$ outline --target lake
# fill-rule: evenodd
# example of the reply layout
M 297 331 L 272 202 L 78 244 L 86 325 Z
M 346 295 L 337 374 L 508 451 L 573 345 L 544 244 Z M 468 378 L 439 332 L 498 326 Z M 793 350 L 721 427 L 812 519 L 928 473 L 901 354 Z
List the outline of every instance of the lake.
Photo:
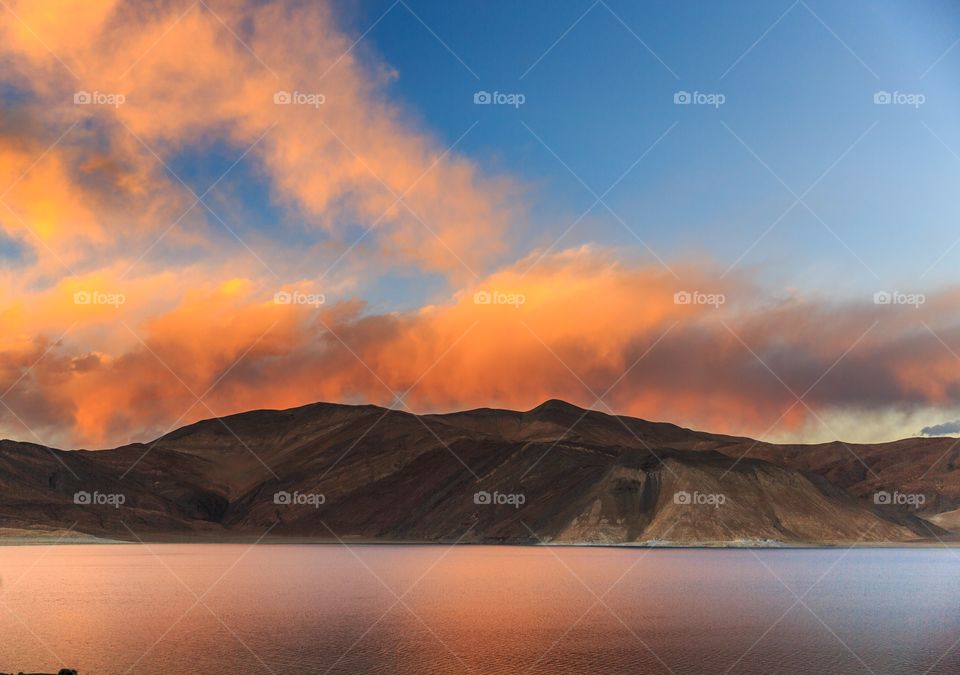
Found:
M 428 673 L 485 672 L 858 673 L 960 673 L 960 552 L 942 549 L 775 550 L 703 550 L 448 546 L 232 545 L 81 545 L 0 547 L 0 671 L 53 671 L 66 664 L 84 673 L 258 673 L 371 672 Z

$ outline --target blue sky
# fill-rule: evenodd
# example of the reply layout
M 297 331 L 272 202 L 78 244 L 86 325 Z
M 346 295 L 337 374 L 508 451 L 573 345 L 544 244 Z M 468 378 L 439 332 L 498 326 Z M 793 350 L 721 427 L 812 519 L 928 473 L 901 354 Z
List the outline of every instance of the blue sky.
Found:
M 749 250 L 740 264 L 764 267 L 774 284 L 849 288 L 853 293 L 882 284 L 929 286 L 950 281 L 960 248 L 929 270 L 960 233 L 955 186 L 960 173 L 960 131 L 958 127 L 960 48 L 948 50 L 960 36 L 960 6 L 950 2 L 895 3 L 885 2 L 732 2 L 710 3 L 645 2 L 479 3 L 407 2 L 427 28 L 403 6 L 378 0 L 341 19 L 359 33 L 375 25 L 362 42 L 398 71 L 390 92 L 448 145 L 479 121 L 457 148 L 488 166 L 502 168 L 529 183 L 535 226 L 529 235 L 533 244 L 552 241 L 596 200 L 580 181 L 601 194 L 674 123 L 674 127 L 604 200 L 655 251 L 666 259 L 694 250 L 731 265 Z M 563 241 L 568 244 L 594 241 L 629 247 L 639 242 L 600 204 Z M 472 93 L 479 89 L 524 94 L 522 107 L 472 105 Z M 722 93 L 727 100 L 720 108 L 673 105 L 677 90 Z M 923 94 L 922 106 L 873 104 L 876 91 Z M 760 243 L 755 243 L 792 203 L 802 194 L 836 162 L 834 168 L 803 198 L 815 214 L 798 204 Z
M 588 407 L 608 388 L 610 410 L 717 431 L 791 440 L 884 440 L 960 419 L 960 288 L 955 273 L 960 257 L 960 6 L 955 1 L 785 0 L 703 2 L 392 0 L 137 4 L 103 0 L 78 13 L 15 1 L 19 21 L 0 23 L 0 179 L 0 284 L 3 288 L 0 389 L 11 389 L 16 416 L 0 417 L 0 431 L 71 445 L 163 433 L 173 422 L 205 416 L 190 395 L 209 389 L 217 413 L 330 400 L 394 404 L 396 392 L 415 389 L 407 402 L 421 413 L 489 405 L 525 409 L 556 396 Z M 124 95 L 122 106 L 75 100 L 78 90 Z M 480 290 L 525 299 L 508 307 L 475 301 Z M 327 97 L 322 106 L 276 99 L 283 90 Z M 78 302 L 76 298 L 125 298 L 124 303 Z M 323 303 L 276 300 L 323 296 Z
M 798 288 L 857 296 L 882 288 L 933 289 L 955 281 L 951 271 L 960 257 L 960 214 L 954 190 L 960 171 L 960 97 L 956 85 L 960 72 L 960 6 L 950 2 L 731 2 L 709 3 L 585 1 L 508 3 L 369 0 L 334 6 L 336 18 L 351 40 L 360 39 L 352 53 L 375 68 L 391 68 L 396 73 L 386 92 L 411 123 L 492 174 L 507 174 L 527 187 L 525 222 L 514 231 L 515 245 L 500 262 L 512 263 L 517 251 L 592 244 L 610 245 L 640 260 L 667 262 L 701 256 L 723 270 L 759 271 L 774 289 Z M 253 167 L 241 163 L 210 197 L 238 216 L 237 228 L 249 238 L 282 222 L 285 236 L 309 245 L 311 237 L 277 204 Z M 365 291 L 373 307 L 407 309 L 450 292 L 442 277 L 393 270 L 368 282 Z M 228 168 L 242 148 L 217 144 L 179 149 L 170 164 L 199 195 Z M 473 96 L 478 90 L 523 95 L 522 106 L 475 106 Z M 722 106 L 673 104 L 676 91 L 722 94 Z M 875 105 L 877 91 L 923 95 L 922 105 Z

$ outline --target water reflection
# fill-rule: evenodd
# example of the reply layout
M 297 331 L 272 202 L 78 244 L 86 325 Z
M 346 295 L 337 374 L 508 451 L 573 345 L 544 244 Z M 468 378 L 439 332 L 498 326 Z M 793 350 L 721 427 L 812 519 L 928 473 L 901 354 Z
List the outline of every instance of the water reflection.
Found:
M 82 673 L 269 672 L 679 672 L 861 672 L 960 672 L 960 649 L 949 650 L 960 634 L 960 562 L 951 550 L 759 551 L 632 550 L 628 549 L 406 546 L 331 546 L 155 545 L 117 546 L 0 547 L 0 672 L 75 667 Z

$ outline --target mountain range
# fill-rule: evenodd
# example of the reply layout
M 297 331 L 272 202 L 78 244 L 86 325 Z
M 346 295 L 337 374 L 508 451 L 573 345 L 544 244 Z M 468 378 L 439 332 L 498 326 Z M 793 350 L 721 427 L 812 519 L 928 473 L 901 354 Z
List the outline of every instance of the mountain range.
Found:
M 314 404 L 288 410 L 259 410 L 193 423 L 152 441 L 105 450 L 62 450 L 24 442 L 0 440 L 0 539 L 164 541 L 340 541 L 528 544 L 547 543 L 621 545 L 826 545 L 950 542 L 960 530 L 960 447 L 954 438 L 914 438 L 879 444 L 778 445 L 580 408 L 552 399 L 526 412 L 485 408 L 454 413 L 421 415 L 369 405 Z

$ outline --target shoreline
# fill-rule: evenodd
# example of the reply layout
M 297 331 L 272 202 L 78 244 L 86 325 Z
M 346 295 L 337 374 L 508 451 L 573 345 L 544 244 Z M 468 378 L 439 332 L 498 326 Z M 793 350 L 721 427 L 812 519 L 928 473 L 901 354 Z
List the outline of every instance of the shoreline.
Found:
M 418 540 L 396 540 L 344 537 L 340 538 L 280 536 L 262 538 L 252 535 L 201 537 L 164 535 L 145 537 L 140 540 L 118 539 L 90 534 L 65 531 L 34 532 L 22 530 L 7 534 L 0 528 L 0 547 L 39 546 L 116 545 L 120 546 L 188 544 L 194 545 L 337 546 L 441 546 L 543 548 L 581 548 L 639 550 L 665 549 L 673 550 L 835 550 L 856 548 L 865 549 L 947 549 L 960 548 L 960 539 L 870 542 L 853 541 L 837 542 L 780 542 L 774 541 L 712 542 L 708 541 L 691 543 L 663 541 L 616 543 L 584 542 L 550 542 L 536 543 L 514 542 L 469 542 Z

